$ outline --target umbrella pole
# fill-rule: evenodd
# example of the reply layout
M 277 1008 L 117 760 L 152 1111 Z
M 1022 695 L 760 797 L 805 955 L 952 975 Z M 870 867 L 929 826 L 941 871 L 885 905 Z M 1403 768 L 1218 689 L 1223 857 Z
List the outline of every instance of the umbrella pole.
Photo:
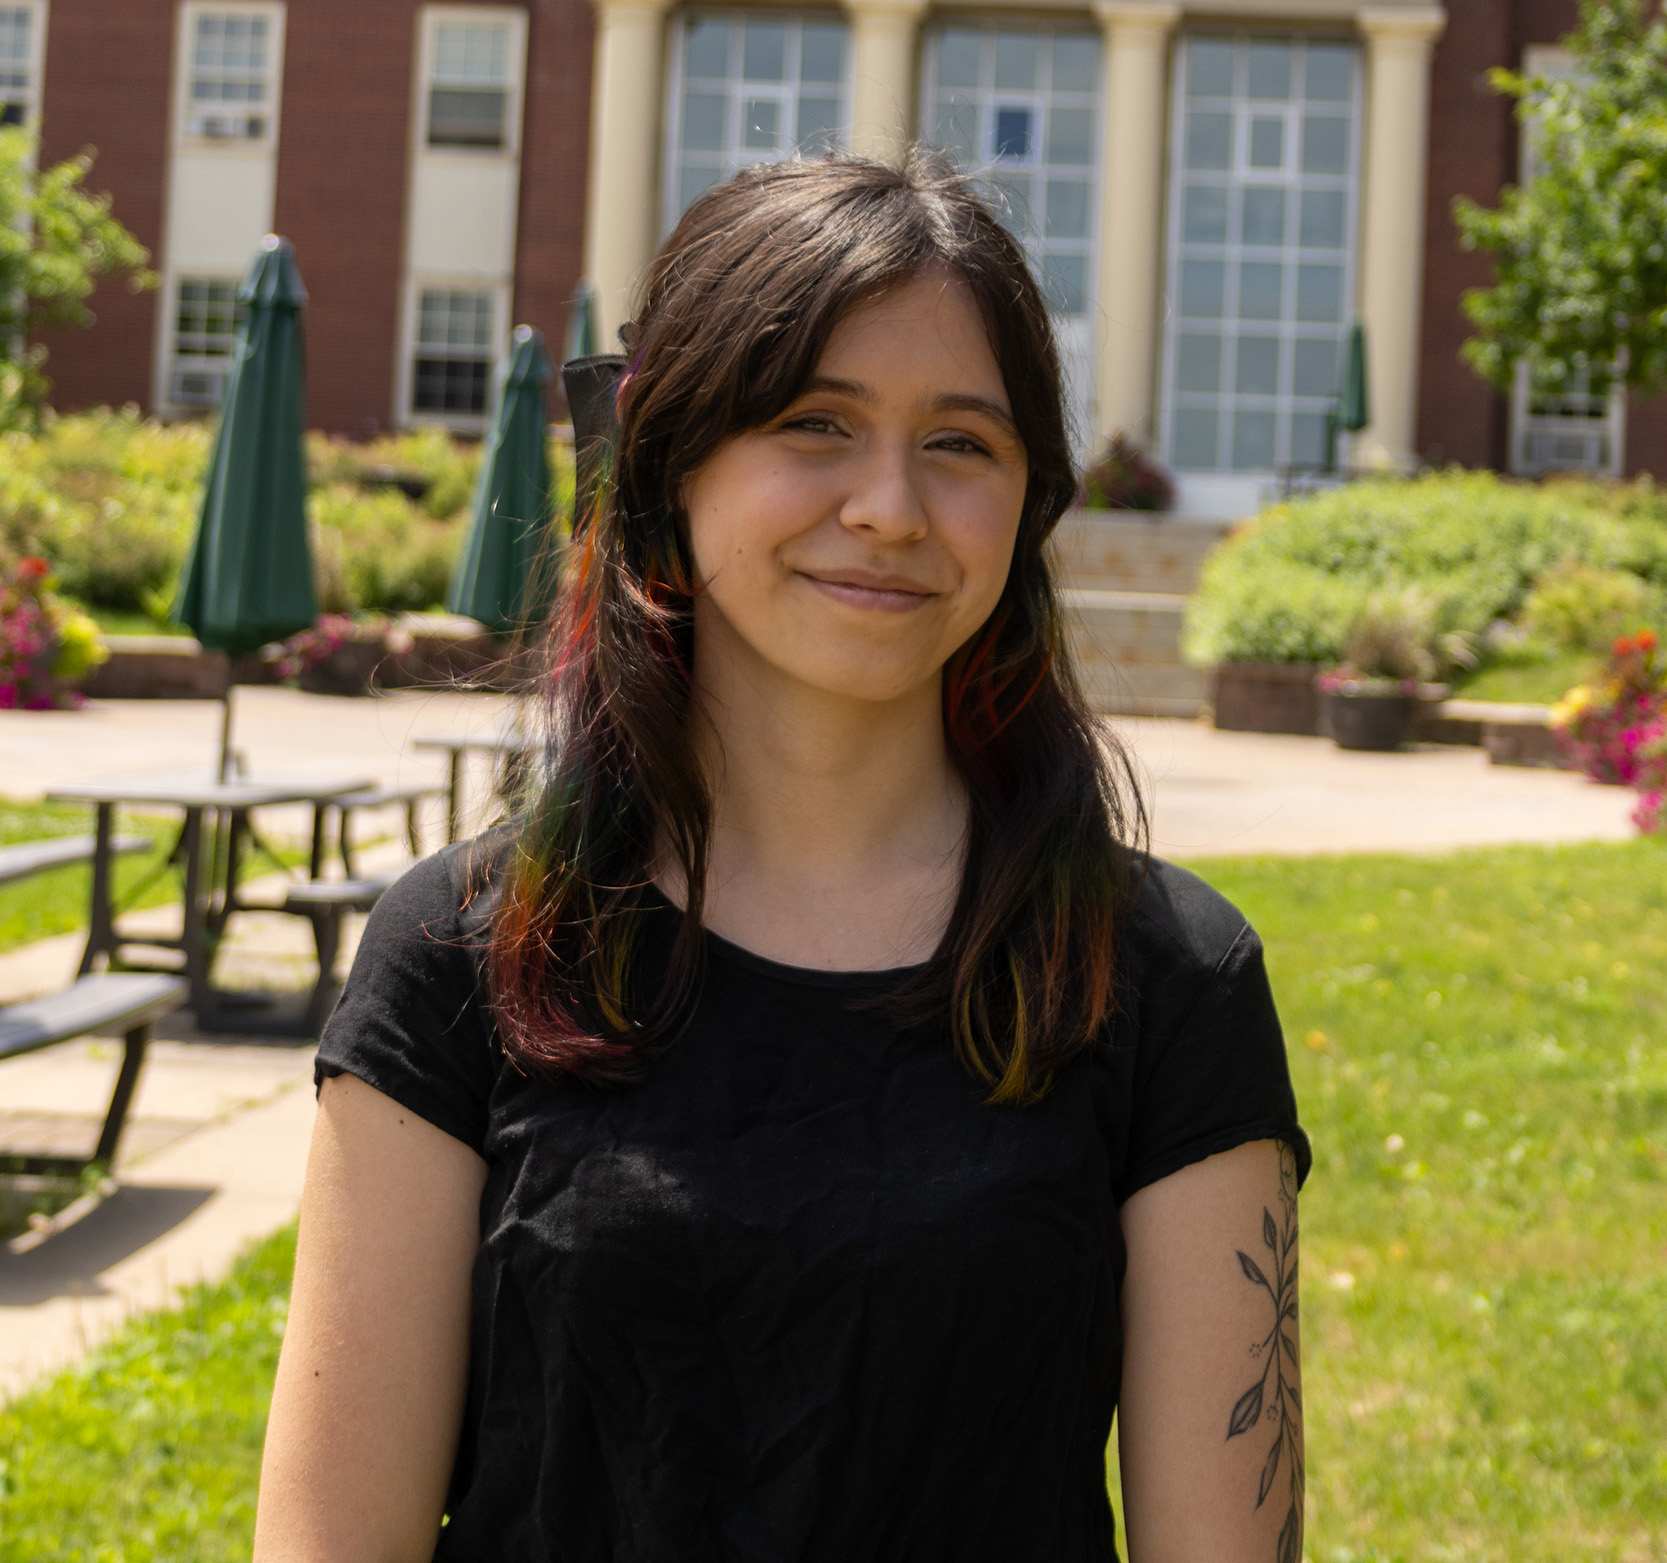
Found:
M 231 748 L 232 722 L 232 699 L 234 686 L 228 678 L 222 701 L 222 714 L 217 779 L 223 782 L 231 779 L 233 756 Z

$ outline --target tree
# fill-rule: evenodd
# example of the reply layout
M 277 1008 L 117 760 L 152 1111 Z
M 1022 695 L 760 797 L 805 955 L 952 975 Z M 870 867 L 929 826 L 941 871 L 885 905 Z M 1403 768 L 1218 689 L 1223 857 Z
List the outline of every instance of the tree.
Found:
M 1617 378 L 1650 394 L 1667 388 L 1667 22 L 1647 0 L 1582 0 L 1580 25 L 1568 40 L 1575 70 L 1563 80 L 1496 70 L 1494 87 L 1515 98 L 1523 136 L 1533 136 L 1539 171 L 1525 186 L 1505 188 L 1494 210 L 1460 197 L 1454 207 L 1463 247 L 1489 252 L 1495 259 L 1495 284 L 1465 293 L 1464 308 L 1479 333 L 1464 345 L 1466 360 L 1501 390 L 1510 387 L 1518 362 L 1527 362 L 1536 390 L 1605 392 Z
M 94 318 L 85 302 L 101 278 L 126 272 L 130 286 L 139 291 L 156 285 L 156 275 L 147 269 L 149 253 L 111 213 L 109 195 L 92 195 L 82 185 L 94 161 L 90 150 L 42 171 L 35 167 L 33 137 L 25 129 L 0 129 L 0 427 L 33 426 L 51 388 L 44 371 L 47 349 L 31 338 L 40 328 L 88 326 Z

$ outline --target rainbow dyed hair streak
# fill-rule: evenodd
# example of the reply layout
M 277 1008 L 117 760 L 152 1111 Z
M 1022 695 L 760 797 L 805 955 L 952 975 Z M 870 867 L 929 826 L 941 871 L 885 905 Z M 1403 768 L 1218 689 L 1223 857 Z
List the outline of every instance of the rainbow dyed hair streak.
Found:
M 963 880 L 939 950 L 879 1003 L 895 1025 L 939 1033 L 996 1103 L 1030 1102 L 1102 1032 L 1117 1006 L 1121 922 L 1142 862 L 1145 819 L 1126 757 L 1090 714 L 1071 667 L 1043 545 L 1076 491 L 1056 351 L 1046 307 L 1020 248 L 970 184 L 935 154 L 914 153 L 900 169 L 853 157 L 784 162 L 747 171 L 696 199 L 656 259 L 632 335 L 632 370 L 619 389 L 617 434 L 580 502 L 551 629 L 544 688 L 549 733 L 545 784 L 528 809 L 499 887 L 488 960 L 491 999 L 502 1047 L 525 1070 L 604 1083 L 629 1080 L 675 1038 L 698 995 L 704 962 L 701 926 L 711 797 L 689 740 L 694 593 L 680 494 L 684 479 L 727 439 L 779 415 L 809 378 L 834 325 L 853 305 L 938 266 L 963 279 L 981 308 L 1031 467 L 1010 577 L 994 613 L 944 668 L 944 728 L 971 801 Z M 668 962 L 642 959 L 654 865 L 676 862 L 687 902 Z

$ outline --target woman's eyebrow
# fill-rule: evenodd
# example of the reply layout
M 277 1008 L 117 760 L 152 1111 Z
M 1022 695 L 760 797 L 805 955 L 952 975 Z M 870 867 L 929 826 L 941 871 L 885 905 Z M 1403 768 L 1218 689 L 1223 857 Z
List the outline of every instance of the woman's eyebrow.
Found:
M 970 393 L 948 393 L 934 399 L 931 405 L 933 411 L 962 411 L 982 414 L 999 424 L 1016 439 L 1020 437 L 1017 425 L 1011 414 L 1004 408 L 990 399 Z

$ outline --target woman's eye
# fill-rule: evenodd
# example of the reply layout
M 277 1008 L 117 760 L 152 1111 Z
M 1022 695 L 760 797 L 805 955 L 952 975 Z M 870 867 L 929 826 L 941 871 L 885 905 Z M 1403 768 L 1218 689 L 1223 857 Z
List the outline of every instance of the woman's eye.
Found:
M 972 453 L 986 456 L 990 454 L 988 446 L 981 441 L 969 435 L 952 435 L 934 442 L 934 447 L 958 453 Z
M 837 432 L 837 424 L 830 418 L 819 415 L 802 415 L 787 422 L 784 427 L 795 430 L 800 430 L 815 433 Z

